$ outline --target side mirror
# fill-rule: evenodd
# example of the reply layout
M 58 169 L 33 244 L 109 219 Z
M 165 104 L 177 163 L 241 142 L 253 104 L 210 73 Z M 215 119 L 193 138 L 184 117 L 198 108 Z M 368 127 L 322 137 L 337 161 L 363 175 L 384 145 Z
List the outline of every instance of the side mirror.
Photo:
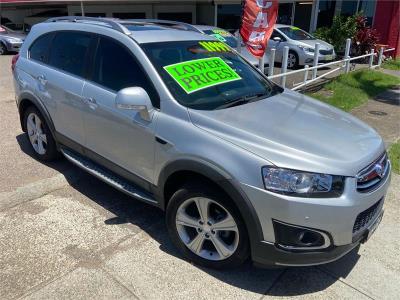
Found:
M 150 99 L 148 94 L 143 88 L 139 87 L 129 87 L 121 90 L 117 93 L 115 101 L 117 109 L 134 110 L 139 112 L 140 117 L 144 120 L 150 122 L 152 118 L 153 107 Z
M 273 40 L 277 42 L 281 42 L 283 40 L 281 38 L 277 36 L 278 37 L 274 37 Z

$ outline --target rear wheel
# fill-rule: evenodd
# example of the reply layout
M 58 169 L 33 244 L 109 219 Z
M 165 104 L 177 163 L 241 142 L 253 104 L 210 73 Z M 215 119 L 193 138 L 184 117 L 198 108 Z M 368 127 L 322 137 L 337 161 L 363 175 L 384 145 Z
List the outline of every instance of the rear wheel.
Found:
M 196 184 L 188 184 L 179 189 L 172 197 L 167 208 L 167 224 L 169 233 L 174 244 L 190 261 L 203 266 L 217 269 L 234 267 L 240 265 L 248 258 L 249 252 L 249 247 L 246 229 L 240 216 L 225 195 L 204 185 Z
M 41 114 L 34 106 L 29 106 L 25 112 L 24 117 L 24 122 L 26 130 L 26 134 L 30 144 L 36 157 L 41 160 L 46 161 L 50 161 L 56 159 L 58 155 L 56 144 L 54 139 L 47 125 L 45 120 Z

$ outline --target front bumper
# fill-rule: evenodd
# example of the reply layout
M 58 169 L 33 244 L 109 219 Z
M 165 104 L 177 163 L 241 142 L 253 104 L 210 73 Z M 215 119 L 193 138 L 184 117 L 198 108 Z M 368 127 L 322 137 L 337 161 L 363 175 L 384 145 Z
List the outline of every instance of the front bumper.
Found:
M 303 53 L 303 54 L 299 56 L 299 64 L 302 65 L 312 65 L 314 60 L 314 54 L 310 53 Z M 318 63 L 325 63 L 333 61 L 336 59 L 336 54 L 334 53 L 330 55 L 321 55 L 321 53 L 318 57 Z
M 377 189 L 368 193 L 361 193 L 356 191 L 356 178 L 347 178 L 342 196 L 337 198 L 304 198 L 281 195 L 248 185 L 242 184 L 242 188 L 257 212 L 261 226 L 263 239 L 252 245 L 252 259 L 256 264 L 300 266 L 321 264 L 330 262 L 338 259 L 356 247 L 367 238 L 370 228 L 378 218 L 379 214 L 383 211 L 383 203 L 390 181 L 390 171 Z M 331 239 L 329 247 L 322 249 L 299 251 L 293 251 L 279 247 L 273 226 L 273 220 L 278 220 L 282 222 L 316 230 L 327 233 Z M 358 232 L 352 232 L 356 219 L 360 214 L 377 204 L 376 214 Z
M 7 42 L 6 45 L 7 51 L 12 52 L 19 52 L 20 48 L 21 48 L 23 43 L 22 42 L 20 43 L 13 43 Z

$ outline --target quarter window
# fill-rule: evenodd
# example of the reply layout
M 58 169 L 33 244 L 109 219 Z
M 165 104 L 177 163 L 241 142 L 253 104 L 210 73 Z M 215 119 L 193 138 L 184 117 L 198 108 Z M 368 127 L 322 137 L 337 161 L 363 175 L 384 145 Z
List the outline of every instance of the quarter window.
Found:
M 94 62 L 94 72 L 92 80 L 97 83 L 107 88 L 116 92 L 127 87 L 141 87 L 147 92 L 155 107 L 159 107 L 159 98 L 152 84 L 143 71 L 143 70 L 128 49 L 123 46 L 119 43 L 107 38 L 100 38 Z
M 29 53 L 29 57 L 34 60 L 41 62 L 47 62 L 48 58 L 48 54 L 49 46 L 53 38 L 54 34 L 50 33 L 39 37 L 33 44 L 30 48 Z
M 52 46 L 50 52 L 49 65 L 65 71 L 78 76 L 83 76 L 85 65 L 87 51 L 89 47 L 91 39 L 91 35 L 89 34 L 77 32 L 58 32 L 52 42 Z

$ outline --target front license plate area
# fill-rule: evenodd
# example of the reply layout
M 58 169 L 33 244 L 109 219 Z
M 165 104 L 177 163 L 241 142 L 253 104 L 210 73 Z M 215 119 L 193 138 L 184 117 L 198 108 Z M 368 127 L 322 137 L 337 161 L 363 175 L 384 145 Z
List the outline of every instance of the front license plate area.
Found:
M 328 61 L 333 60 L 333 55 L 326 55 L 325 57 L 325 61 L 326 60 Z

